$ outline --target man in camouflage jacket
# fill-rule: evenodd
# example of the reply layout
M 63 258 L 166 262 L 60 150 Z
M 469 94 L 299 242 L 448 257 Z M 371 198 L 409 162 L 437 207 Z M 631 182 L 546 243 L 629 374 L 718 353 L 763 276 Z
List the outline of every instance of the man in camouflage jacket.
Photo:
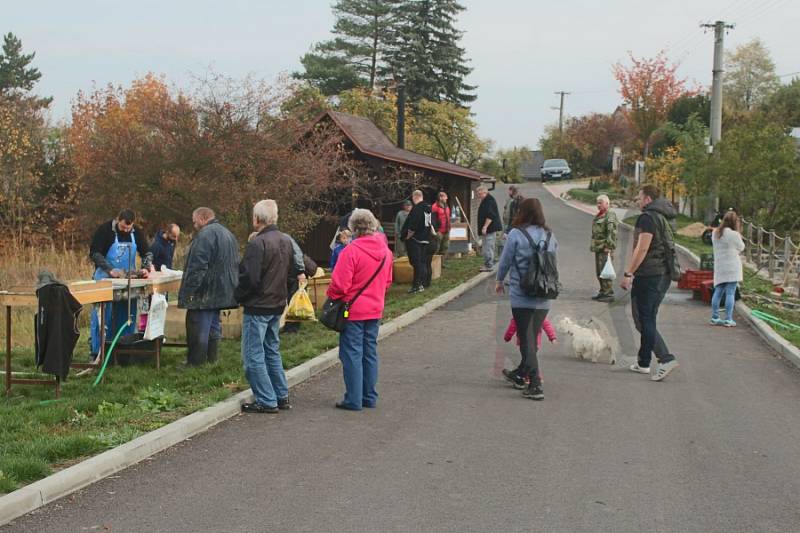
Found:
M 592 228 L 591 251 L 595 253 L 596 274 L 600 285 L 600 292 L 592 299 L 604 302 L 610 302 L 614 300 L 612 280 L 607 280 L 599 278 L 609 255 L 613 255 L 617 240 L 618 218 L 611 208 L 608 196 L 601 195 L 596 198 L 598 211 L 593 220 Z

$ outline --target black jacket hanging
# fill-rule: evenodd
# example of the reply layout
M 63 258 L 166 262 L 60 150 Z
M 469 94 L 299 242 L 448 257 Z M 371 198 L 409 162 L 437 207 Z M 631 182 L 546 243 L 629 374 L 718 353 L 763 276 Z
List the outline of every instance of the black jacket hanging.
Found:
M 67 379 L 74 348 L 79 336 L 77 320 L 83 306 L 71 294 L 67 286 L 56 282 L 42 286 L 37 290 L 38 306 L 35 318 L 35 329 L 36 367 L 41 366 L 43 372 L 58 376 L 62 381 Z

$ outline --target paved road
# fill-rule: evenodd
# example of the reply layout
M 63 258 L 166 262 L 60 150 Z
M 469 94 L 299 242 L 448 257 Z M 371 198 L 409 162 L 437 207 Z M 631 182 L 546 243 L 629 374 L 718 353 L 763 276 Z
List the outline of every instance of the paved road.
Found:
M 279 531 L 531 531 L 784 532 L 800 530 L 800 374 L 767 351 L 747 326 L 732 330 L 706 326 L 707 309 L 676 292 L 667 297 L 660 325 L 683 366 L 661 384 L 619 368 L 576 361 L 565 344 L 547 345 L 542 356 L 546 401 L 527 401 L 496 376 L 503 359 L 515 357 L 513 346 L 497 341 L 510 316 L 507 301 L 493 297 L 489 284 L 475 289 L 423 321 L 381 342 L 381 404 L 376 410 L 353 413 L 332 409 L 342 387 L 338 369 L 293 390 L 295 408 L 290 414 L 240 416 L 115 476 L 17 521 L 0 532 L 73 532 L 106 527 L 116 532 Z M 621 338 L 623 349 L 633 350 L 625 302 L 610 308 L 587 300 L 594 291 L 587 232 L 589 218 L 530 185 L 527 193 L 540 195 L 561 243 L 561 268 L 566 290 L 553 311 L 553 316 L 595 317 Z

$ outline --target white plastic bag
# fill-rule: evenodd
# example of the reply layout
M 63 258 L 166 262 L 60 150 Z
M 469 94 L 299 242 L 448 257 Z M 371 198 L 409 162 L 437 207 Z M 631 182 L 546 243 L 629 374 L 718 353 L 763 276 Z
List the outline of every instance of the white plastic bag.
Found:
M 168 305 L 165 295 L 158 293 L 154 293 L 151 297 L 150 308 L 149 310 L 147 324 L 144 335 L 144 340 L 154 340 L 164 335 L 164 331 Z
M 609 280 L 615 280 L 617 276 L 611 259 L 610 253 L 607 257 L 606 262 L 599 276 L 600 279 Z

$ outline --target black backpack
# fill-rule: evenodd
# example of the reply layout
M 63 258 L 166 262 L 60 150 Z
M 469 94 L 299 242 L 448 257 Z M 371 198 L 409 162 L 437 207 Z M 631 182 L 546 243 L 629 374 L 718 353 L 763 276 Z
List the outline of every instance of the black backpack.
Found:
M 560 287 L 556 253 L 548 250 L 552 233 L 548 230 L 546 241 L 535 244 L 525 228 L 519 229 L 530 244 L 532 251 L 527 270 L 523 276 L 515 260 L 514 262 L 520 276 L 520 287 L 526 296 L 548 299 L 554 299 L 558 297 Z

